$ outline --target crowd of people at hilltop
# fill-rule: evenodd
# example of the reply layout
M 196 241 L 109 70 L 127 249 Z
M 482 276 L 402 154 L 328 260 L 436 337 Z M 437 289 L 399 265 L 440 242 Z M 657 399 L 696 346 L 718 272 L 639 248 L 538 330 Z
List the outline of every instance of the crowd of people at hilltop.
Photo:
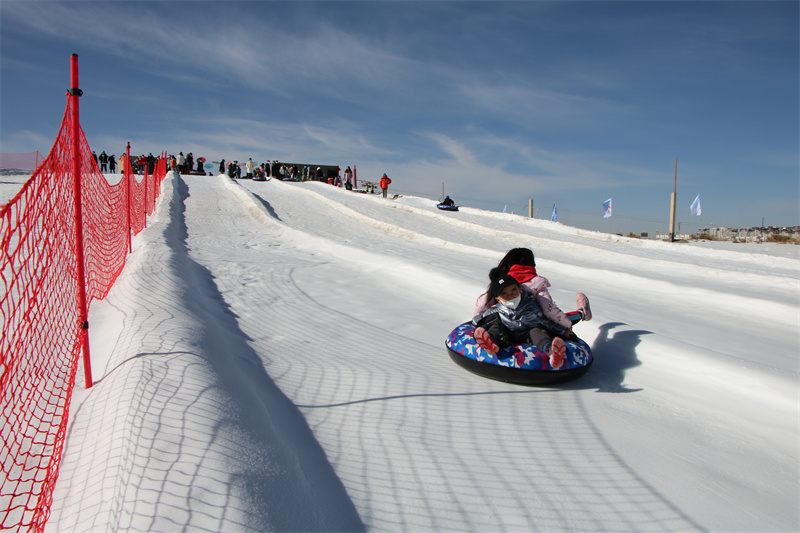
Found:
M 173 155 L 168 155 L 168 168 L 181 174 L 207 175 L 206 168 L 206 159 L 203 157 L 199 157 L 195 158 L 192 152 L 188 152 L 185 156 L 181 151 L 177 156 Z
M 219 165 L 219 172 L 226 175 L 232 179 L 278 179 L 286 181 L 320 181 L 349 190 L 353 190 L 355 183 L 354 171 L 348 165 L 343 174 L 340 167 L 313 168 L 307 165 L 299 166 L 295 164 L 283 163 L 277 160 L 269 160 L 261 164 L 256 164 L 251 158 L 245 163 L 241 163 L 237 160 L 227 162 L 223 159 Z M 379 184 L 383 197 L 387 197 L 388 187 L 392 180 L 384 173 L 380 179 Z M 366 181 L 366 188 L 368 192 L 375 192 L 375 184 Z M 243 166 L 245 170 L 244 176 L 241 170 Z
M 329 183 L 336 186 L 345 187 L 350 190 L 354 187 L 353 172 L 349 166 L 341 177 L 341 167 L 324 167 L 283 163 L 277 160 L 269 160 L 264 163 L 258 164 L 250 158 L 247 162 L 241 163 L 237 160 L 230 161 L 222 160 L 219 164 L 218 170 L 220 174 L 224 174 L 233 179 L 278 179 L 286 181 L 320 181 Z
M 182 151 L 177 155 L 168 155 L 168 169 L 183 174 L 193 174 L 206 175 L 205 166 L 206 159 L 202 157 L 195 158 L 191 152 L 184 155 Z M 102 173 L 124 173 L 126 154 L 122 154 L 118 157 L 113 154 L 107 154 L 104 150 L 98 155 L 93 150 L 92 155 Z M 152 174 L 155 169 L 155 164 L 158 158 L 151 153 L 147 155 L 130 155 L 132 173 L 139 174 L 146 172 Z
M 116 173 L 118 168 L 119 173 L 123 173 L 125 168 L 125 160 L 127 156 L 123 153 L 118 158 L 113 154 L 108 155 L 104 150 L 99 156 L 93 150 L 92 155 L 95 161 L 98 165 L 102 173 Z M 132 173 L 139 174 L 146 172 L 150 174 L 154 172 L 157 159 L 151 152 L 147 155 L 131 155 L 130 160 Z
M 284 163 L 277 160 L 268 160 L 264 163 L 256 164 L 250 157 L 247 162 L 241 163 L 237 160 L 227 162 L 223 159 L 219 164 L 219 173 L 227 175 L 230 179 L 251 179 L 255 180 L 278 179 L 285 181 L 320 181 L 349 190 L 353 190 L 355 186 L 355 174 L 349 165 L 342 176 L 341 167 L 316 167 Z M 385 172 L 377 183 L 384 198 L 388 197 L 388 188 L 392 181 Z M 376 184 L 369 181 L 364 181 L 364 189 L 368 192 L 376 192 Z
M 351 190 L 355 187 L 354 173 L 350 166 L 345 169 L 343 177 L 340 167 L 316 167 L 284 163 L 277 160 L 268 160 L 264 163 L 256 164 L 251 158 L 246 162 L 241 164 L 238 160 L 228 161 L 222 159 L 218 164 L 218 172 L 232 179 L 252 179 L 256 180 L 277 179 L 288 181 L 320 181 Z M 178 155 L 168 155 L 168 169 L 183 174 L 206 175 L 211 174 L 212 164 L 207 165 L 204 157 L 195 158 L 192 152 L 185 154 L 179 151 Z M 95 152 L 91 152 L 102 173 L 124 173 L 126 154 L 118 156 L 102 151 L 99 157 Z M 151 153 L 147 155 L 131 156 L 131 170 L 137 174 L 146 172 L 153 174 L 157 158 Z M 385 172 L 378 182 L 383 197 L 387 197 L 388 186 L 391 182 Z M 366 180 L 365 187 L 368 192 L 375 192 L 375 184 Z
M 284 163 L 277 160 L 269 160 L 264 163 L 257 164 L 250 158 L 247 162 L 241 163 L 237 160 L 227 162 L 223 159 L 219 165 L 219 172 L 233 179 L 245 179 L 274 178 L 287 181 L 326 181 L 335 185 L 341 186 L 342 182 L 340 167 L 336 167 L 335 171 L 319 167 L 315 169 L 310 166 Z M 351 183 L 352 187 L 352 171 L 350 171 Z M 244 166 L 245 175 L 241 173 Z

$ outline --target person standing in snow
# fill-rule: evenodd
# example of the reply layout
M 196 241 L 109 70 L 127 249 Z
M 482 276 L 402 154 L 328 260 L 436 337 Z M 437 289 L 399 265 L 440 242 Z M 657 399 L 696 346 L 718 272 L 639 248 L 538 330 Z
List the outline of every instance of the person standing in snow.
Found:
M 109 172 L 114 175 L 116 168 L 116 162 L 114 154 L 111 154 L 108 161 L 109 165 Z
M 100 155 L 99 157 L 98 155 L 98 160 L 100 164 L 100 168 L 102 173 L 107 173 L 108 155 L 104 152 L 106 151 L 102 151 Z
M 379 185 L 382 190 L 382 194 L 383 198 L 387 198 L 388 191 L 388 187 L 392 182 L 385 172 L 379 181 Z
M 179 154 L 177 157 L 177 164 L 178 172 L 181 173 L 186 173 L 185 168 L 186 159 L 185 158 L 182 152 L 179 152 Z
M 352 190 L 353 186 L 352 180 L 353 174 L 351 168 L 348 166 L 344 172 L 345 184 L 345 188 L 348 190 Z
M 548 280 L 537 273 L 535 266 L 535 258 L 533 252 L 527 248 L 513 248 L 502 258 L 497 267 L 493 268 L 489 274 L 490 282 L 486 293 L 482 294 L 476 302 L 474 315 L 481 314 L 494 304 L 495 300 L 491 293 L 491 288 L 494 281 L 503 275 L 509 274 L 516 279 L 520 285 L 521 289 L 534 295 L 538 304 L 547 318 L 562 327 L 569 328 L 568 338 L 574 336 L 571 329 L 572 325 L 582 320 L 587 321 L 591 320 L 592 316 L 588 298 L 582 293 L 576 294 L 577 312 L 565 313 L 557 306 L 548 290 L 550 284 Z
M 225 163 L 225 159 L 223 159 L 220 161 L 219 168 L 219 172 L 220 174 L 224 174 L 226 169 Z
M 253 158 L 249 158 L 246 164 L 246 179 L 252 179 L 253 177 L 253 173 L 255 166 L 255 164 L 252 159 Z

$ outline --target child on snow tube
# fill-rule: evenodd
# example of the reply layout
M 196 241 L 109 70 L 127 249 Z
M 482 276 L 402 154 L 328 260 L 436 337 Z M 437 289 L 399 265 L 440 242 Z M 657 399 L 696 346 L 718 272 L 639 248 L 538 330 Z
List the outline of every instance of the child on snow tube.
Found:
M 534 296 L 530 293 L 522 291 L 516 279 L 506 274 L 493 281 L 490 288 L 491 294 L 496 303 L 472 319 L 476 328 L 473 335 L 476 343 L 492 355 L 496 355 L 500 350 L 513 344 L 532 344 L 549 357 L 550 364 L 555 370 L 562 367 L 567 348 L 562 337 L 572 337 L 571 328 L 566 328 L 545 317 Z
M 515 278 L 523 291 L 533 294 L 546 317 L 565 328 L 570 328 L 578 322 L 591 320 L 592 315 L 588 299 L 585 294 L 581 293 L 576 294 L 577 311 L 565 313 L 556 305 L 548 290 L 550 284 L 548 280 L 537 273 L 533 251 L 527 248 L 516 248 L 511 250 L 502 258 L 497 267 L 493 268 L 489 274 L 490 283 L 487 292 L 478 297 L 475 307 L 474 315 L 479 315 L 485 311 L 497 301 L 491 294 L 492 283 L 502 275 L 508 274 Z

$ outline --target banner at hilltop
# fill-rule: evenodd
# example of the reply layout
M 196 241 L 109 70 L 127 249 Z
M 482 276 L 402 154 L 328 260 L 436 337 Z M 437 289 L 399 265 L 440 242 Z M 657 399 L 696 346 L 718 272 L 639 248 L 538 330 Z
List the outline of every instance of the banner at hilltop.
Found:
M 702 214 L 702 209 L 700 200 L 700 196 L 699 193 L 693 202 L 690 207 L 691 212 L 693 216 L 701 216 Z
M 610 218 L 612 215 L 612 200 L 610 197 L 609 199 L 604 202 L 603 201 L 604 214 L 604 218 Z

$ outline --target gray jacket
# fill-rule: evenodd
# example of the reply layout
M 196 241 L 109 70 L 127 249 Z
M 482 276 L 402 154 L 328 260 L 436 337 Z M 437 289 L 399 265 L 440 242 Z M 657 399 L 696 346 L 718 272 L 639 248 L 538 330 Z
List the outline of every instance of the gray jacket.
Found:
M 546 317 L 533 294 L 521 290 L 521 301 L 515 309 L 509 309 L 500 302 L 473 318 L 473 324 L 478 325 L 495 314 L 499 314 L 501 320 L 514 336 L 521 334 L 526 334 L 533 328 L 540 327 L 555 335 L 563 335 L 568 329 Z

